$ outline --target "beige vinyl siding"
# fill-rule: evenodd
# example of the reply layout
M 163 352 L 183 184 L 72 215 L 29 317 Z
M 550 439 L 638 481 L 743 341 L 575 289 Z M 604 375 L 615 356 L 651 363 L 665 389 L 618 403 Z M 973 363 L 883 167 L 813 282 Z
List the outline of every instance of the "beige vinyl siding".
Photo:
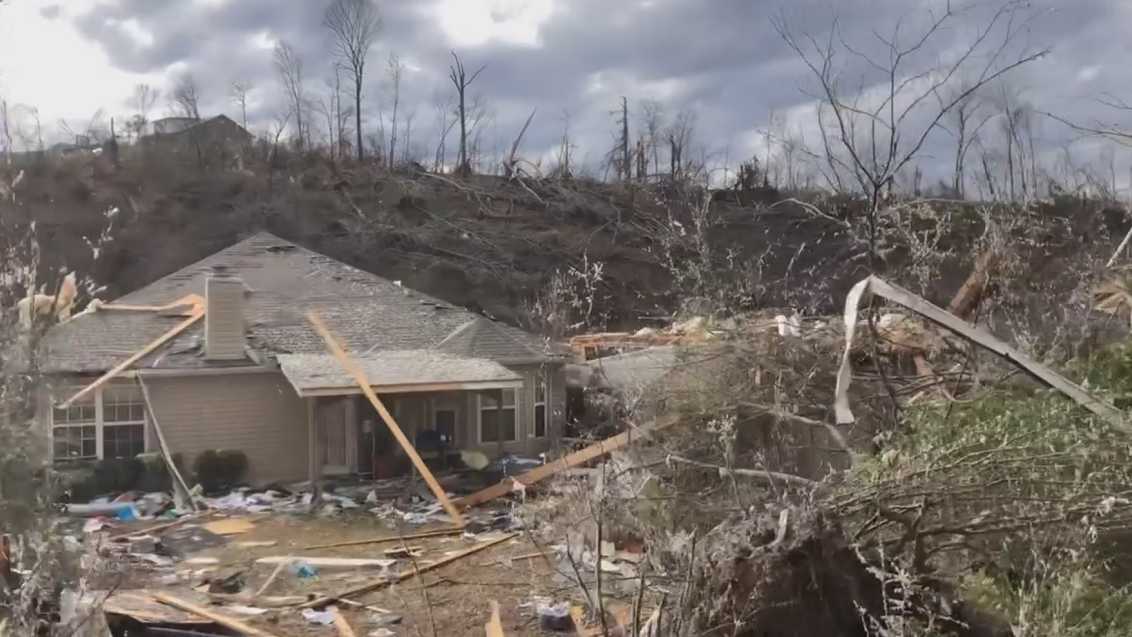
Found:
M 190 471 L 196 454 L 209 449 L 238 449 L 248 455 L 249 469 L 246 480 L 256 485 L 279 480 L 301 480 L 307 478 L 307 408 L 282 375 L 277 373 L 235 374 L 190 376 L 147 379 L 154 411 L 172 453 L 183 453 L 186 468 Z

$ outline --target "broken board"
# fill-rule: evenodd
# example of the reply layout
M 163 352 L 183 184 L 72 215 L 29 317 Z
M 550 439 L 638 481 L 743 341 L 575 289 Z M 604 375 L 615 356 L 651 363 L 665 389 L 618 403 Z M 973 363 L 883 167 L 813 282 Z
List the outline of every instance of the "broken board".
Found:
M 257 559 L 255 563 L 274 566 L 281 564 L 287 564 L 293 562 L 301 562 L 320 569 L 387 568 L 398 561 L 393 559 L 345 558 L 323 557 L 287 556 L 271 556 Z
M 248 532 L 254 529 L 254 522 L 247 518 L 227 518 L 206 523 L 200 526 L 205 529 L 215 534 L 223 536 L 243 534 Z

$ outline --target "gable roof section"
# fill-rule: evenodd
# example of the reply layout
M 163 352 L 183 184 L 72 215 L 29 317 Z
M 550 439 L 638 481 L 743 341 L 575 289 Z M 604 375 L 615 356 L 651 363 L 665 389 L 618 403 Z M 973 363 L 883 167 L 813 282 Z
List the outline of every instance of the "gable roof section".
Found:
M 261 232 L 115 300 L 116 304 L 161 305 L 191 293 L 204 295 L 204 280 L 217 265 L 242 278 L 249 291 L 244 308 L 250 358 L 258 359 L 282 354 L 325 353 L 324 344 L 304 318 L 313 308 L 349 350 L 370 354 L 383 351 L 438 350 L 450 354 L 511 364 L 544 362 L 551 359 L 540 339 L 514 327 L 503 325 L 269 234 Z M 45 340 L 44 369 L 50 371 L 102 372 L 141 348 L 182 319 L 146 313 L 106 310 L 78 316 L 50 330 Z M 200 349 L 204 326 L 198 324 L 138 363 L 140 367 L 172 368 L 217 367 L 215 362 L 204 360 Z

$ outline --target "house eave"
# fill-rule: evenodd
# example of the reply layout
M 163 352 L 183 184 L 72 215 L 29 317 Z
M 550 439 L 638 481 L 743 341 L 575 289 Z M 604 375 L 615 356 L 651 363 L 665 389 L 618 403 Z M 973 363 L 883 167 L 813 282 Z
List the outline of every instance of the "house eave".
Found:
M 502 380 L 494 381 L 451 382 L 433 383 L 420 383 L 393 385 L 371 385 L 373 391 L 378 394 L 401 393 L 439 392 L 450 391 L 481 391 L 497 389 L 519 389 L 523 387 L 523 380 Z M 361 389 L 355 385 L 338 387 L 317 387 L 297 390 L 299 397 L 341 396 L 362 394 Z

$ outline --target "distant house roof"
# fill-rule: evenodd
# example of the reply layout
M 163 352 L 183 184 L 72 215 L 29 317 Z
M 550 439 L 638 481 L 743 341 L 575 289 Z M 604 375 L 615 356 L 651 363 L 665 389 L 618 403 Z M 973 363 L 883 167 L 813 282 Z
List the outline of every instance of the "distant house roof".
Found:
M 377 392 L 401 392 L 499 388 L 522 386 L 522 377 L 497 362 L 485 359 L 465 358 L 428 350 L 408 350 L 356 356 L 352 358 L 363 370 L 367 379 Z M 317 395 L 321 392 L 340 394 L 345 390 L 358 393 L 354 378 L 330 354 L 287 354 L 278 356 L 282 371 L 301 396 Z
M 244 306 L 249 361 L 224 362 L 206 361 L 202 353 L 203 326 L 199 323 L 140 361 L 138 368 L 179 369 L 253 364 L 250 359 L 262 361 L 286 354 L 326 354 L 323 342 L 306 321 L 306 311 L 315 310 L 350 351 L 369 355 L 427 349 L 460 358 L 482 359 L 504 364 L 538 363 L 555 360 L 543 340 L 522 330 L 486 318 L 297 245 L 268 233 L 259 233 L 118 299 L 114 303 L 137 305 L 162 305 L 191 294 L 203 295 L 205 278 L 217 265 L 242 278 L 249 291 Z M 46 371 L 95 372 L 107 370 L 184 319 L 178 316 L 161 316 L 149 312 L 103 311 L 78 316 L 50 330 L 45 339 L 43 367 Z
M 169 117 L 153 121 L 152 128 L 154 133 L 153 137 L 170 137 L 180 135 L 192 130 L 226 128 L 233 134 L 239 136 L 254 137 L 251 133 L 235 121 L 225 115 L 221 114 L 207 119 L 200 119 L 184 117 Z

